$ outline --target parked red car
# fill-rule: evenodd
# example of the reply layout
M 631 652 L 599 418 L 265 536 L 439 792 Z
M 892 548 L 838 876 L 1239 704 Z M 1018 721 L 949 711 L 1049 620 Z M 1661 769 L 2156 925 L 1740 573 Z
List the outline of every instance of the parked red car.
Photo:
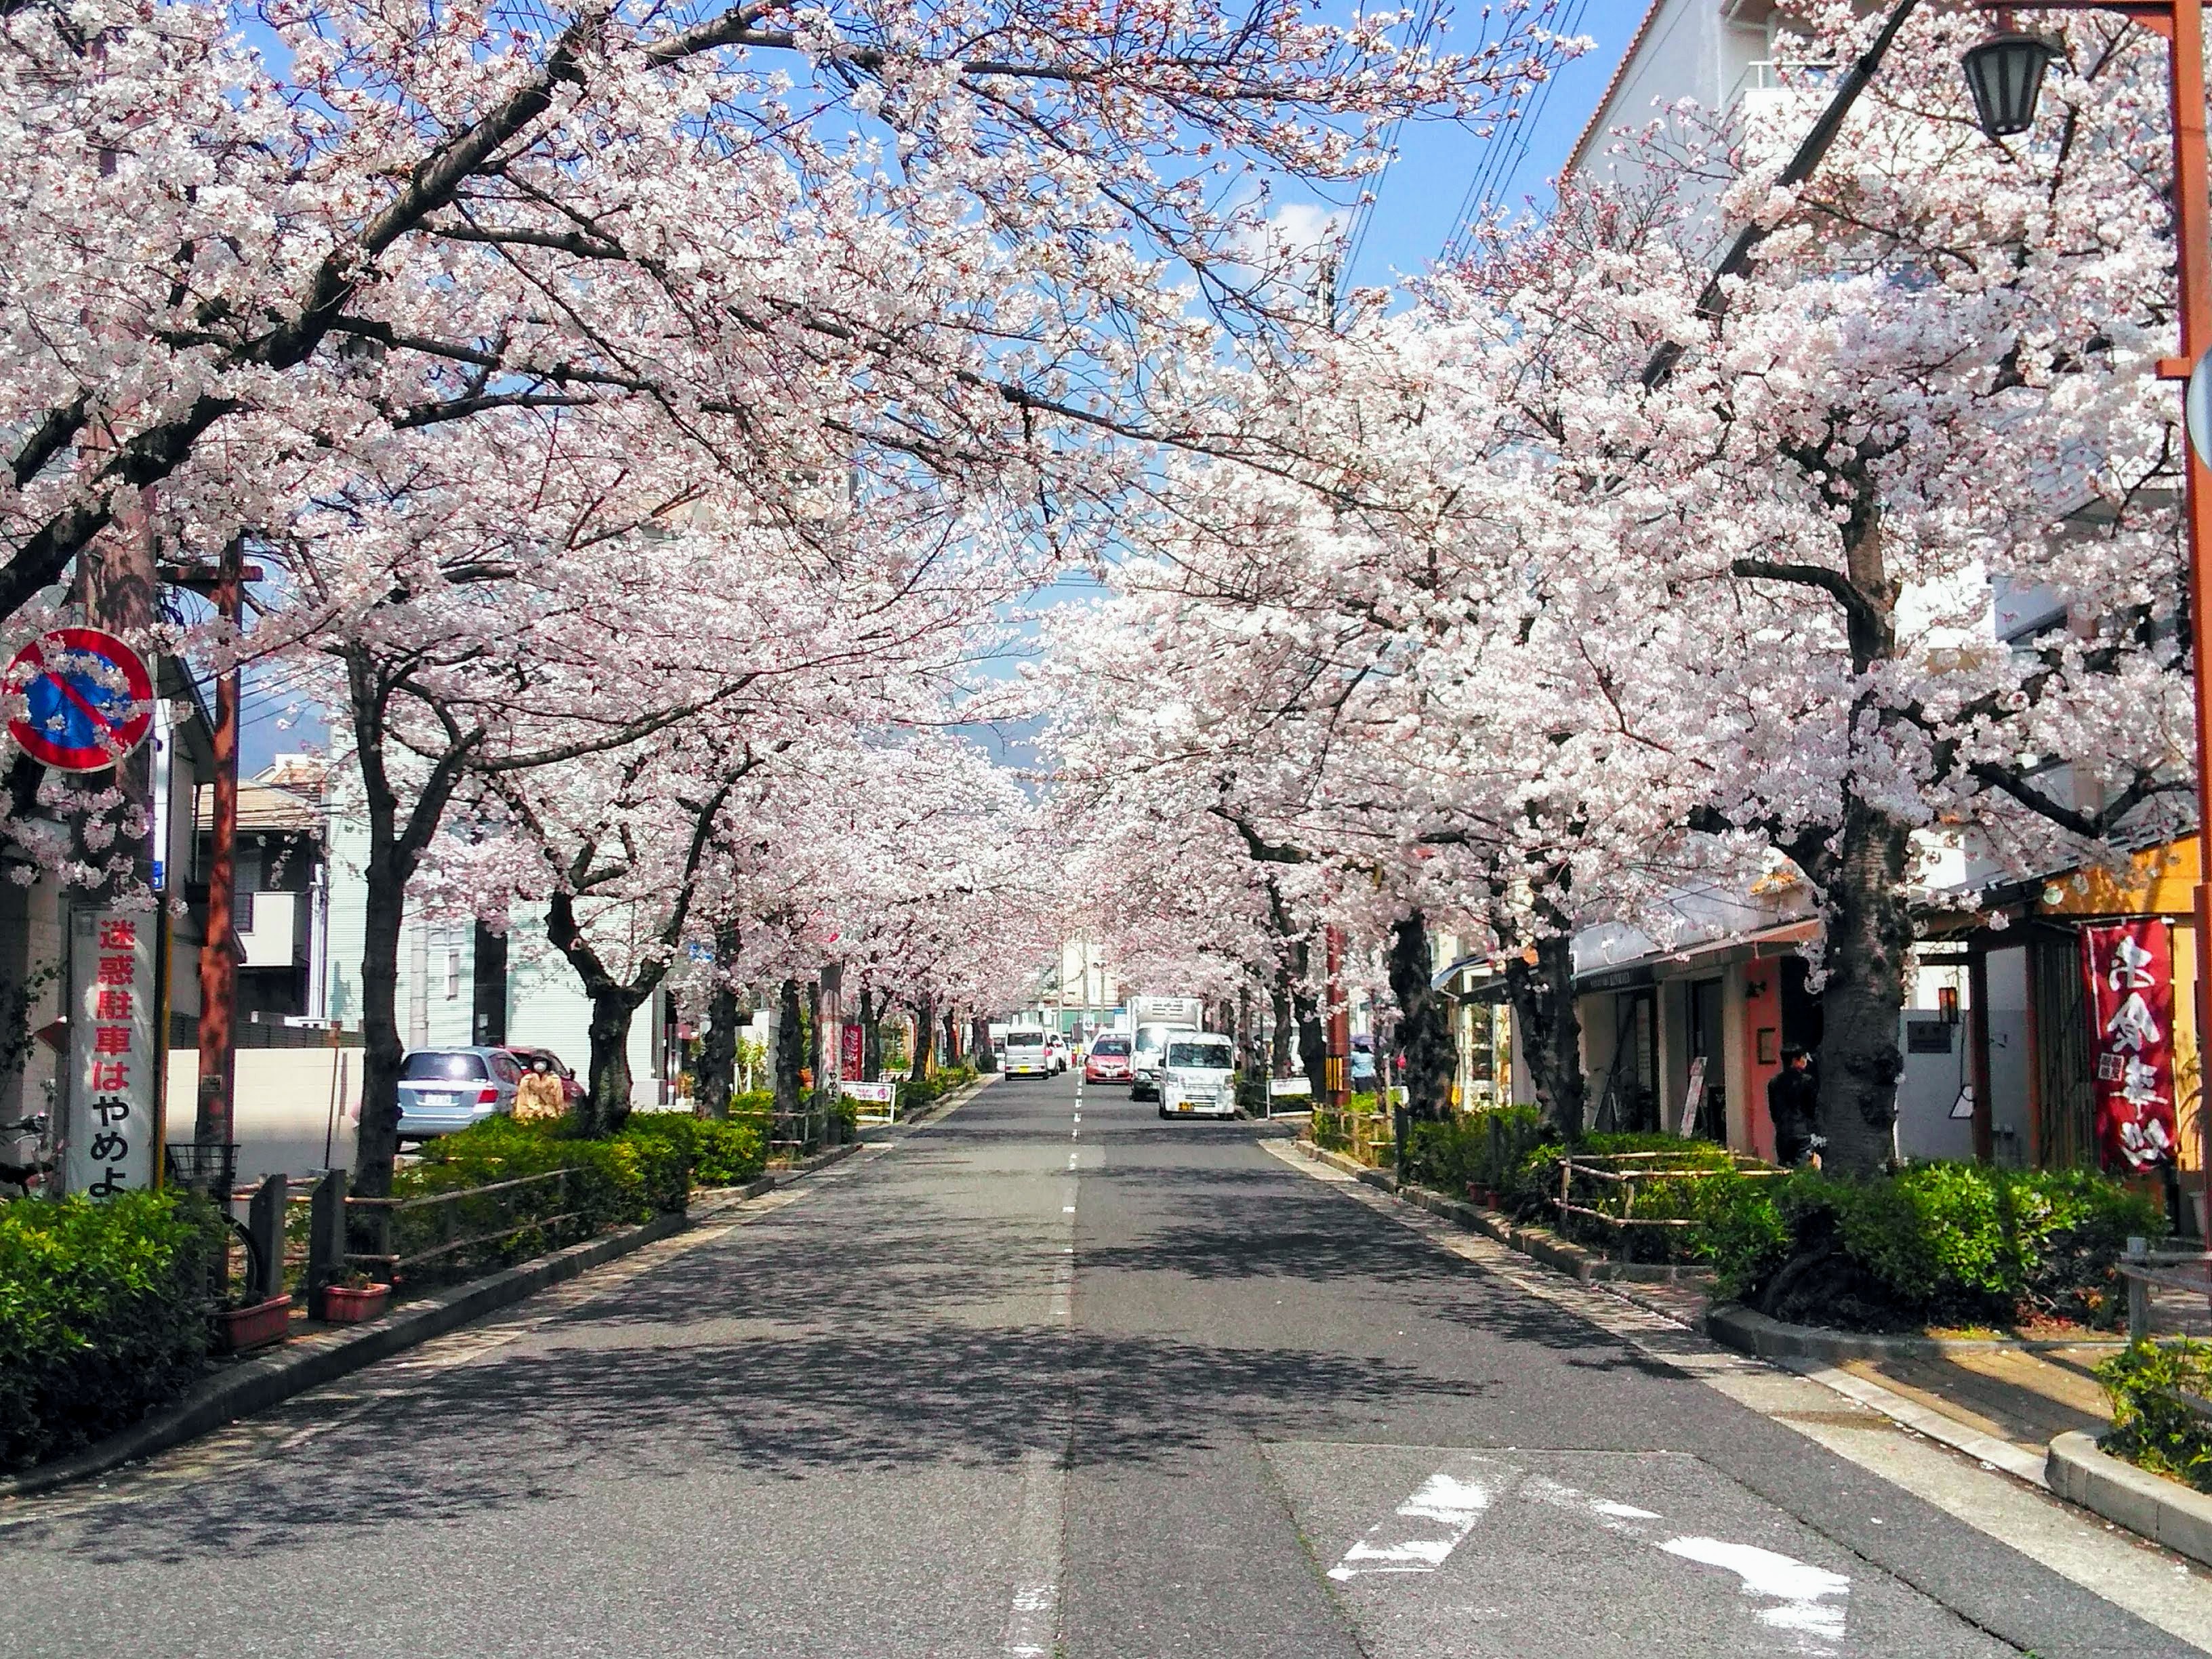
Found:
M 560 1080 L 565 1102 L 572 1109 L 586 1097 L 586 1090 L 569 1067 L 551 1049 L 532 1046 L 506 1045 L 505 1051 L 526 1071 L 530 1069 L 534 1060 L 541 1057 L 549 1061 L 552 1072 Z
M 1090 1045 L 1084 1065 L 1084 1078 L 1086 1082 L 1128 1082 L 1131 1079 L 1131 1039 L 1125 1035 L 1106 1034 L 1096 1037 Z

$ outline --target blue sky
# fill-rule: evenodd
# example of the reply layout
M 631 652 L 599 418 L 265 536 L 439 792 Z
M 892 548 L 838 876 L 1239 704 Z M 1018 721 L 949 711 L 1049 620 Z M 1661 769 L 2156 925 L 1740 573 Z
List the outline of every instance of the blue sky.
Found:
M 1589 36 L 1595 46 L 1531 95 L 1527 118 L 1485 142 L 1447 125 L 1407 126 L 1399 132 L 1398 158 L 1381 180 L 1372 218 L 1349 275 L 1354 285 L 1383 285 L 1397 274 L 1413 275 L 1437 256 L 1458 226 L 1471 186 L 1480 181 L 1489 199 L 1516 211 L 1548 200 L 1549 185 L 1592 110 L 1645 9 L 1644 0 L 1563 0 L 1558 24 L 1560 32 Z
M 1350 285 L 1383 286 L 1400 276 L 1416 274 L 1438 256 L 1461 222 L 1472 189 L 1517 213 L 1548 200 L 1549 185 L 1595 105 L 1645 9 L 1644 0 L 1564 0 L 1557 27 L 1593 38 L 1595 46 L 1531 96 L 1525 118 L 1486 142 L 1449 125 L 1407 125 L 1399 131 L 1396 159 L 1380 179 L 1376 201 L 1347 275 Z M 242 712 L 241 766 L 247 775 L 266 765 L 274 752 L 325 745 L 326 738 L 313 719 L 299 720 L 289 699 L 249 689 Z M 1040 605 L 1079 601 L 1097 592 L 1085 580 L 1049 588 L 1037 597 Z

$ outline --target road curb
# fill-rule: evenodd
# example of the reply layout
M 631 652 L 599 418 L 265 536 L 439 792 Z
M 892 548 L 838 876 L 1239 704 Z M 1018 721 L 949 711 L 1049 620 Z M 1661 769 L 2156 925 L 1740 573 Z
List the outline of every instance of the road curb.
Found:
M 1499 1212 L 1411 1184 L 1402 1184 L 1389 1172 L 1368 1167 L 1340 1153 L 1301 1140 L 1294 1143 L 1302 1152 L 1407 1204 L 1453 1221 L 1563 1274 L 1587 1283 L 1662 1283 L 1703 1280 L 1709 1272 L 1690 1265 L 1618 1263 L 1556 1235 L 1548 1229 L 1517 1223 Z
M 685 1231 L 693 1218 L 680 1213 L 665 1215 L 627 1231 L 590 1240 L 422 1299 L 333 1340 L 311 1338 L 309 1345 L 289 1346 L 227 1368 L 198 1383 L 175 1403 L 80 1452 L 0 1480 L 0 1499 L 26 1497 L 96 1475 L 159 1453 L 459 1328 L 546 1287 Z
M 2050 1443 L 2045 1468 L 2046 1480 L 2052 1492 L 2121 1527 L 2203 1564 L 2212 1565 L 2212 1497 L 2102 1453 L 2092 1435 L 2076 1431 L 2061 1434 Z
M 1855 1333 L 1785 1322 L 1733 1303 L 1712 1308 L 1704 1320 L 1708 1335 L 1727 1346 L 1768 1360 L 1813 1360 L 1832 1365 L 1846 1360 L 1923 1358 L 2008 1351 L 2035 1352 L 2086 1346 L 2109 1347 L 2116 1351 L 2126 1345 L 2121 1338 L 2057 1339 L 1948 1338 Z

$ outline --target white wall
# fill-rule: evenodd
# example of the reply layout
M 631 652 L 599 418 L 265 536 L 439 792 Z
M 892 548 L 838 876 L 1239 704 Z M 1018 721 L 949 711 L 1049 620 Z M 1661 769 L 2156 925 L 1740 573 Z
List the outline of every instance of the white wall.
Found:
M 580 980 L 568 961 L 545 941 L 544 905 L 515 906 L 508 934 L 507 1042 L 552 1048 L 581 1079 L 588 1068 L 590 1006 Z M 660 1105 L 661 1089 L 654 1067 L 654 1034 L 662 1018 L 663 1000 L 658 993 L 637 1011 L 632 1020 L 628 1047 L 634 1107 Z
M 235 1054 L 234 1136 L 239 1145 L 237 1177 L 240 1185 L 276 1171 L 302 1176 L 330 1167 L 351 1168 L 360 1106 L 362 1052 L 357 1048 L 241 1049 Z M 198 1060 L 198 1049 L 173 1049 L 168 1056 L 167 1077 L 170 1106 L 167 1139 L 177 1143 L 191 1139 Z
M 466 923 L 432 923 L 410 914 L 404 924 L 399 957 L 397 1011 L 401 1041 L 409 1048 L 467 1046 L 473 1042 L 473 928 Z M 361 872 L 368 854 L 368 830 L 358 816 L 339 810 L 333 812 L 329 831 L 331 879 L 328 960 L 329 1013 L 356 1030 L 362 1018 L 361 965 L 365 939 L 366 884 Z
M 1763 21 L 1732 21 L 1723 17 L 1721 0 L 1661 0 L 1656 14 L 1649 20 L 1634 58 L 1627 64 L 1599 115 L 1576 168 L 1598 179 L 1617 176 L 1620 161 L 1606 153 L 1616 141 L 1611 135 L 1620 129 L 1640 130 L 1655 120 L 1667 118 L 1667 106 L 1687 99 L 1714 110 L 1739 89 L 1747 67 L 1767 55 L 1767 32 Z M 1759 8 L 1746 6 L 1732 9 L 1755 14 Z

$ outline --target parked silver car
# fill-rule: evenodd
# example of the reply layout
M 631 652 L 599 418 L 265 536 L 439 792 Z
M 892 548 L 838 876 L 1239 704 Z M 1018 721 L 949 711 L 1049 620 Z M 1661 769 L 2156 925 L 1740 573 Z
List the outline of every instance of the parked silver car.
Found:
M 513 1056 L 500 1048 L 474 1047 L 418 1050 L 405 1055 L 398 1091 L 401 1111 L 398 1133 L 402 1139 L 422 1139 L 465 1129 L 495 1115 L 512 1114 L 522 1073 Z

